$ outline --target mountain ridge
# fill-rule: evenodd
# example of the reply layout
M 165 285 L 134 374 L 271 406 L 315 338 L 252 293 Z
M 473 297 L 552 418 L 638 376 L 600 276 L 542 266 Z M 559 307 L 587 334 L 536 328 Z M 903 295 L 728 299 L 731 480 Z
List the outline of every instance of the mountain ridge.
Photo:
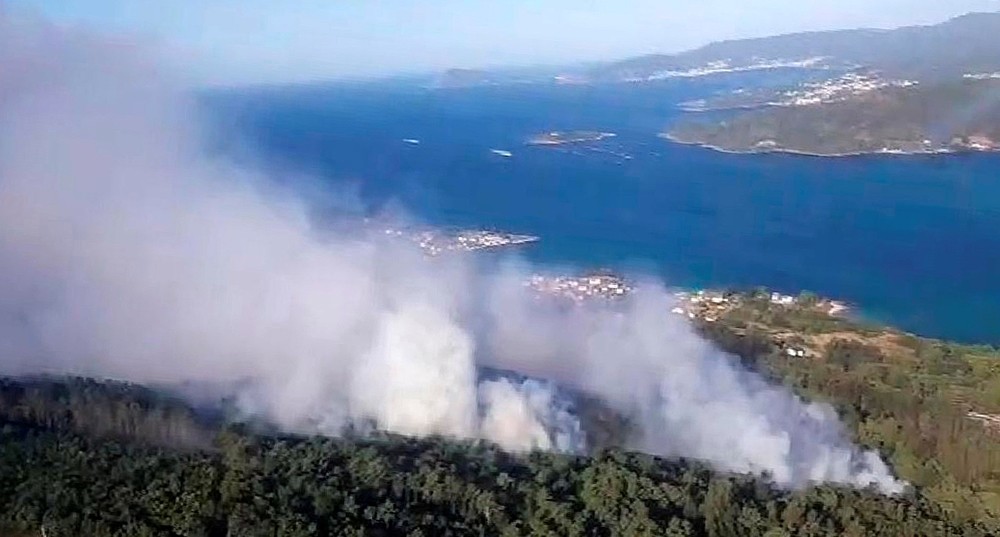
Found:
M 660 71 L 695 68 L 724 60 L 734 67 L 747 66 L 758 60 L 824 58 L 823 68 L 864 67 L 883 71 L 894 76 L 914 76 L 920 78 L 958 75 L 957 69 L 973 70 L 1000 69 L 1000 47 L 995 46 L 994 36 L 1000 34 L 1000 12 L 978 12 L 965 14 L 937 24 L 909 26 L 892 29 L 867 28 L 800 32 L 773 36 L 717 41 L 695 49 L 674 54 L 656 54 L 640 56 L 610 63 L 593 70 L 591 74 L 597 81 L 650 78 Z

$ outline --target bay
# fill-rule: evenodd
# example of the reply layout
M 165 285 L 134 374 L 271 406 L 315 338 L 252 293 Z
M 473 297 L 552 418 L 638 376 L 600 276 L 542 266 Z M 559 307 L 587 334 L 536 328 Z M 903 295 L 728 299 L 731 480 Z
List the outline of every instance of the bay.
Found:
M 488 227 L 541 236 L 542 241 L 523 253 L 533 262 L 560 267 L 605 267 L 653 274 L 671 285 L 687 287 L 764 286 L 792 293 L 805 289 L 857 304 L 866 317 L 924 335 L 968 342 L 1000 344 L 1000 156 L 985 154 L 950 156 L 877 156 L 834 159 L 785 155 L 734 155 L 670 143 L 656 136 L 680 116 L 676 103 L 760 81 L 734 75 L 710 80 L 594 86 L 534 85 L 433 90 L 405 84 L 324 85 L 236 92 L 218 100 L 245 145 L 283 173 L 318 178 L 325 190 L 352 194 L 366 211 L 402 209 L 434 225 Z M 557 130 L 599 130 L 618 134 L 601 142 L 555 148 L 525 146 L 530 135 Z M 496 154 L 493 149 L 512 152 L 510 158 Z

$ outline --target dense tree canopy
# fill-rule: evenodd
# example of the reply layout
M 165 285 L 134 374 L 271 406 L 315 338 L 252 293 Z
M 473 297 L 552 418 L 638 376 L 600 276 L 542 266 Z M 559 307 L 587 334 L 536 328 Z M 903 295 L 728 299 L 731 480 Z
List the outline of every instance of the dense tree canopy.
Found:
M 857 442 L 882 451 L 900 477 L 920 487 L 923 492 L 959 519 L 989 523 L 996 534 L 1000 534 L 1000 351 L 991 347 L 959 345 L 915 336 L 830 315 L 809 306 L 789 307 L 771 304 L 763 292 L 745 299 L 718 320 L 702 327 L 702 334 L 766 374 L 811 399 L 831 402 L 845 419 Z M 790 356 L 780 346 L 810 350 L 806 357 Z
M 522 456 L 507 454 L 485 443 L 387 436 L 363 439 L 302 438 L 253 435 L 226 428 L 214 430 L 179 402 L 130 385 L 76 380 L 4 382 L 0 389 L 0 534 L 57 536 L 112 535 L 272 536 L 277 535 L 705 535 L 830 536 L 853 535 L 989 535 L 985 527 L 956 521 L 951 513 L 916 490 L 903 497 L 886 497 L 871 491 L 824 487 L 792 493 L 776 490 L 763 480 L 715 473 L 696 463 L 666 460 L 611 450 L 587 458 L 541 453 Z

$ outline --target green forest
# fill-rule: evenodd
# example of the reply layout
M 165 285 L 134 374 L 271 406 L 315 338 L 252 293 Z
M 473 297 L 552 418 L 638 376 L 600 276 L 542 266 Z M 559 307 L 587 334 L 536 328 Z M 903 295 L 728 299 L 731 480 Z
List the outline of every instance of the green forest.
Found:
M 840 101 L 807 106 L 770 106 L 727 114 L 723 119 L 687 118 L 671 128 L 671 138 L 684 143 L 702 144 L 730 151 L 752 152 L 790 151 L 819 155 L 843 155 L 880 152 L 886 150 L 912 153 L 939 150 L 963 151 L 969 148 L 970 137 L 977 136 L 1000 141 L 1000 105 L 995 97 L 998 85 L 994 80 L 960 80 L 956 82 L 931 84 L 906 88 L 885 88 L 865 94 L 855 95 Z M 975 109 L 974 115 L 965 111 Z
M 763 291 L 722 315 L 720 322 L 702 326 L 703 334 L 723 348 L 740 356 L 745 364 L 759 370 L 810 399 L 832 403 L 854 433 L 856 442 L 880 450 L 899 476 L 913 484 L 959 520 L 985 522 L 1000 535 L 1000 421 L 990 421 L 1000 416 L 1000 350 L 987 346 L 963 345 L 920 337 L 827 314 L 810 307 L 784 307 L 770 304 Z M 790 357 L 782 347 L 808 349 L 808 358 Z
M 459 442 L 437 438 L 419 440 L 392 436 L 334 439 L 254 434 L 237 426 L 216 426 L 180 401 L 134 385 L 81 379 L 3 380 L 0 393 L 0 536 L 162 535 L 223 536 L 328 535 L 528 535 L 810 536 L 991 535 L 988 525 L 961 520 L 918 488 L 900 497 L 887 497 L 874 492 L 824 486 L 794 493 L 777 490 L 762 479 L 717 473 L 697 463 L 608 450 L 586 457 L 539 453 L 518 457 L 481 442 Z

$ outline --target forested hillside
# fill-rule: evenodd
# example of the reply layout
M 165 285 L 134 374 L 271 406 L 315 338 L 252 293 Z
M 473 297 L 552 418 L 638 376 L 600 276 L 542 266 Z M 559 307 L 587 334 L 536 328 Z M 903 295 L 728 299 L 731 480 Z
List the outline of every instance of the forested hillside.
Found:
M 220 428 L 209 447 L 190 442 L 209 430 L 192 412 L 179 409 L 175 400 L 151 398 L 152 392 L 126 385 L 91 382 L 8 381 L 3 384 L 0 411 L 0 520 L 5 535 L 125 535 L 273 536 L 277 535 L 700 535 L 836 536 L 889 535 L 989 535 L 983 526 L 960 522 L 917 490 L 896 499 L 860 490 L 826 487 L 793 493 L 778 491 L 759 479 L 714 473 L 699 464 L 612 451 L 585 458 L 540 453 L 517 457 L 481 443 L 459 443 L 441 439 L 418 440 L 395 437 L 344 439 L 255 436 Z
M 827 401 L 835 405 L 859 443 L 877 448 L 888 458 L 897 474 L 916 486 L 960 520 L 988 521 L 1000 535 L 1000 350 L 986 346 L 968 346 L 924 338 L 831 315 L 808 306 L 785 306 L 772 304 L 765 293 L 737 298 L 715 323 L 702 323 L 704 334 L 725 349 L 741 356 L 746 364 L 771 375 L 810 399 Z M 805 356 L 790 356 L 788 349 L 804 351 Z
M 958 80 L 947 84 L 923 85 L 905 88 L 886 88 L 839 101 L 806 106 L 771 106 L 707 121 L 696 116 L 682 121 L 671 129 L 670 137 L 679 142 L 705 145 L 729 151 L 746 152 L 788 151 L 828 156 L 892 151 L 910 153 L 942 151 L 993 150 L 1000 148 L 1000 80 Z
M 647 55 L 601 66 L 593 71 L 593 77 L 603 80 L 619 80 L 625 78 L 645 78 L 664 71 L 696 68 L 720 61 L 737 68 L 755 65 L 764 60 L 788 60 L 823 59 L 816 67 L 836 67 L 857 66 L 878 70 L 889 76 L 918 78 L 924 80 L 960 78 L 964 73 L 1000 70 L 1000 48 L 996 47 L 996 36 L 1000 28 L 1000 13 L 971 13 L 934 25 L 904 27 L 890 30 L 862 29 L 798 33 L 751 39 L 744 39 L 716 42 L 697 49 L 677 54 Z

